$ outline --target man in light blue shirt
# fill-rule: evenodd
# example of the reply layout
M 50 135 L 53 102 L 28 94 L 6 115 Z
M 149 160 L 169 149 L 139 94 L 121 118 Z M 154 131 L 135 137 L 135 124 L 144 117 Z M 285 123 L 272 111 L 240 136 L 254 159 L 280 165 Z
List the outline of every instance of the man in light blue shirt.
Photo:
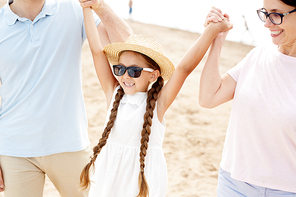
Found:
M 43 192 L 45 173 L 49 177 L 60 193 L 62 197 L 87 196 L 86 192 L 81 192 L 77 186 L 79 182 L 79 175 L 89 159 L 87 127 L 87 123 L 81 83 L 81 52 L 83 43 L 86 38 L 82 10 L 77 0 L 9 0 L 9 3 L 0 9 L 0 80 L 1 84 L 0 91 L 1 102 L 0 109 L 0 169 L 3 173 L 3 179 L 0 173 L 0 191 L 4 189 L 3 180 L 4 179 L 6 197 L 37 197 L 42 196 Z M 131 34 L 131 30 L 125 22 L 117 16 L 103 0 L 80 0 L 85 5 L 91 6 L 99 17 L 95 16 L 97 27 L 105 45 L 110 42 L 122 42 Z

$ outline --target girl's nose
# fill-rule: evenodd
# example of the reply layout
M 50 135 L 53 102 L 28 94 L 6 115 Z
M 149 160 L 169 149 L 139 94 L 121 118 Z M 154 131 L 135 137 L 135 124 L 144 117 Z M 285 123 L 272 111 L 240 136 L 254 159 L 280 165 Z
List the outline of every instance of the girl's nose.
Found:
M 125 78 L 131 78 L 129 75 L 127 69 L 123 76 Z

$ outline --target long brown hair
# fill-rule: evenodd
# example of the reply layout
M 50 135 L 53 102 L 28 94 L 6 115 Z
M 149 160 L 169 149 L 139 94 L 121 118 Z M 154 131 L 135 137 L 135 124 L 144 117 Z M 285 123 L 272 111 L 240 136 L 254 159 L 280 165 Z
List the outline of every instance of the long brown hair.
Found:
M 92 156 L 90 161 L 84 168 L 80 176 L 80 186 L 83 190 L 87 188 L 90 184 L 89 173 L 90 169 L 94 163 L 98 155 L 103 147 L 106 143 L 112 128 L 114 124 L 114 122 L 116 118 L 119 105 L 120 101 L 122 98 L 124 94 L 122 87 L 120 87 L 117 91 L 117 93 L 115 97 L 115 101 L 113 103 L 113 107 L 110 114 L 108 123 L 107 124 L 105 128 L 101 138 L 96 146 L 94 146 L 93 151 L 93 156 Z
M 164 82 L 163 78 L 160 76 L 150 89 L 147 94 L 146 107 L 146 111 L 144 115 L 144 119 L 143 128 L 141 132 L 141 136 L 140 159 L 140 170 L 138 180 L 139 193 L 136 197 L 145 197 L 149 196 L 149 189 L 147 181 L 144 173 L 145 163 L 145 157 L 147 153 L 149 138 L 151 131 L 152 122 L 153 116 L 153 112 L 155 108 L 157 98 L 159 93 L 163 86 Z M 123 88 L 121 86 L 117 92 L 111 113 L 109 117 L 109 120 L 105 129 L 99 142 L 93 149 L 93 155 L 90 161 L 84 168 L 80 176 L 80 188 L 85 189 L 90 185 L 89 172 L 96 159 L 102 148 L 106 143 L 116 118 L 119 105 L 120 101 L 124 94 Z M 134 52 L 139 55 L 154 69 L 160 71 L 160 68 L 156 62 L 147 56 L 140 53 Z
M 145 162 L 145 158 L 147 151 L 148 147 L 149 137 L 151 133 L 151 129 L 153 116 L 153 111 L 155 108 L 157 98 L 160 91 L 163 86 L 163 79 L 160 75 L 157 80 L 152 86 L 152 87 L 148 92 L 147 103 L 146 108 L 146 112 L 144 116 L 144 118 L 143 129 L 141 133 L 142 137 L 141 137 L 140 158 L 140 171 L 138 179 L 139 191 L 139 193 L 137 197 L 144 197 L 149 196 L 149 189 L 144 172 Z

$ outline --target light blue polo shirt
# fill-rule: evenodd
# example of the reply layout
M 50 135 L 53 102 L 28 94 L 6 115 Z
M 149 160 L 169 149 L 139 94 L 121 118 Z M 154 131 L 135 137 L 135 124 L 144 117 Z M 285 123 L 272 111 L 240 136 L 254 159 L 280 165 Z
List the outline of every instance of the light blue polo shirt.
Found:
M 57 153 L 84 150 L 89 144 L 87 132 L 87 121 L 82 89 L 81 56 L 82 45 L 86 37 L 82 9 L 79 4 L 78 0 L 46 0 L 43 9 L 33 22 L 25 18 L 21 18 L 12 12 L 8 4 L 0 9 L 0 78 L 1 82 L 0 93 L 1 100 L 0 113 L 0 154 L 9 156 L 28 157 L 44 156 Z M 96 15 L 96 24 L 100 24 L 100 20 Z

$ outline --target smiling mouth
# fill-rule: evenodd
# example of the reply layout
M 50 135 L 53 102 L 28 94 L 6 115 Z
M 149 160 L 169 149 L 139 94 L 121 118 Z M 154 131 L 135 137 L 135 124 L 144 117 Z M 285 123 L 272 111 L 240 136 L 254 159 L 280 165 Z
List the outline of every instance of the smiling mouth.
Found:
M 271 36 L 275 37 L 276 36 L 280 35 L 284 30 L 279 30 L 281 31 L 271 31 Z
M 131 87 L 135 85 L 135 83 L 129 83 L 123 82 L 124 85 L 128 87 Z

